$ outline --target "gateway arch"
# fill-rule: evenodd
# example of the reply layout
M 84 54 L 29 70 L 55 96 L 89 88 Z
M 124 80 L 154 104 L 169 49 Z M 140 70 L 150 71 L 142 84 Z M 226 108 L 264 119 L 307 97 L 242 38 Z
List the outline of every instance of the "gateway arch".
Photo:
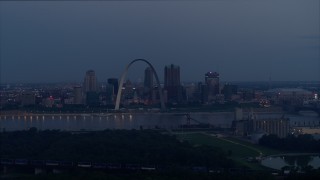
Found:
M 122 91 L 124 80 L 128 71 L 128 70 L 132 64 L 138 61 L 140 61 L 144 62 L 149 65 L 150 69 L 151 68 L 155 78 L 156 78 L 157 83 L 158 87 L 159 94 L 160 96 L 161 106 L 161 110 L 165 110 L 166 108 L 164 102 L 162 90 L 158 76 L 153 66 L 147 60 L 143 59 L 136 59 L 132 61 L 126 66 L 126 67 L 125 71 L 122 74 L 119 84 L 117 97 L 116 99 L 115 110 L 119 110 L 120 103 Z

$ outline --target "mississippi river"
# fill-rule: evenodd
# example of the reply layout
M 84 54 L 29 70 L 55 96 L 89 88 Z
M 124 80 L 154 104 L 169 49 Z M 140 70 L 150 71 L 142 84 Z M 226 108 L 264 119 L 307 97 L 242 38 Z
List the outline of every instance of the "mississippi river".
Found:
M 40 130 L 51 129 L 55 129 L 71 131 L 88 130 L 121 129 L 152 129 L 156 128 L 175 129 L 180 127 L 180 125 L 187 123 L 187 117 L 180 113 L 109 113 L 107 114 L 49 114 L 15 115 L 0 115 L 0 125 L 1 131 L 8 131 L 23 130 L 35 127 Z M 191 124 L 204 123 L 208 123 L 216 127 L 227 128 L 231 127 L 232 122 L 234 119 L 234 113 L 228 112 L 203 113 L 199 112 L 197 113 L 190 113 L 190 117 L 196 120 L 196 121 L 191 120 Z M 309 126 L 311 127 L 320 125 L 320 117 L 314 114 L 308 115 L 293 115 L 285 115 L 285 117 L 290 118 L 290 125 Z M 279 118 L 284 114 L 278 113 L 257 113 L 257 119 L 270 118 Z M 244 117 L 248 116 L 244 113 Z

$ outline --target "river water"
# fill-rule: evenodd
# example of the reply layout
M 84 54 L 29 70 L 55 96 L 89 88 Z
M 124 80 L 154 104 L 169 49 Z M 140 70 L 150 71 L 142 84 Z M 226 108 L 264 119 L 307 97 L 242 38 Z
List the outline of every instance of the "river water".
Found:
M 70 114 L 49 114 L 41 115 L 43 114 L 33 115 L 0 115 L 0 125 L 1 131 L 5 130 L 8 131 L 23 130 L 35 127 L 40 130 L 51 129 L 55 129 L 71 131 L 86 130 L 122 129 L 151 129 L 158 128 L 173 129 L 177 128 L 181 125 L 187 123 L 186 117 L 182 114 L 170 113 L 134 113 L 114 114 L 111 113 L 107 114 L 76 114 L 78 115 Z M 197 124 L 197 121 L 202 123 L 208 123 L 217 127 L 227 128 L 231 127 L 232 122 L 234 119 L 234 113 L 230 112 L 225 112 L 207 113 L 190 113 L 191 118 L 195 119 L 195 121 L 191 121 L 191 124 Z M 315 114 L 304 114 L 302 115 L 286 115 L 284 116 L 290 118 L 291 125 L 310 126 L 320 126 L 320 117 Z M 270 118 L 279 118 L 284 114 L 276 113 L 257 113 L 257 119 Z
M 261 163 L 264 166 L 279 170 L 286 166 L 294 167 L 298 167 L 300 171 L 301 170 L 307 166 L 311 166 L 315 169 L 316 169 L 320 168 L 320 154 L 314 155 L 316 154 L 311 155 L 303 154 L 285 154 L 283 155 L 270 156 L 262 160 Z

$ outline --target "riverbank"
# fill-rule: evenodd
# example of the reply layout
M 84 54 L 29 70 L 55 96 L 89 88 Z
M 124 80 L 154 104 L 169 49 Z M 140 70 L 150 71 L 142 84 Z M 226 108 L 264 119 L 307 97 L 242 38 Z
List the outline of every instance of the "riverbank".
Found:
M 145 111 L 139 110 L 133 111 L 108 111 L 94 112 L 90 111 L 76 112 L 54 111 L 30 111 L 10 110 L 11 111 L 5 110 L 7 111 L 0 111 L 0 116 L 10 116 L 14 115 L 14 116 L 18 115 L 22 116 L 27 115 L 98 115 L 119 114 L 162 114 L 166 115 L 166 114 L 179 116 L 180 115 L 182 116 L 186 114 L 197 114 L 195 115 L 202 114 L 230 114 L 235 112 L 233 111 L 191 111 L 191 112 L 187 110 L 183 111 L 167 111 L 163 112 L 157 111 Z M 256 114 L 286 114 L 287 112 L 282 110 L 281 108 L 245 108 L 244 110 L 243 108 L 243 113 L 250 113 L 252 112 Z
M 236 162 L 240 167 L 244 166 L 253 170 L 270 170 L 260 164 L 258 159 L 265 155 L 278 154 L 282 152 L 273 149 L 262 147 L 258 145 L 245 142 L 228 137 L 229 136 L 214 135 L 206 133 L 178 133 L 174 135 L 176 135 L 178 139 L 189 142 L 195 146 L 200 145 L 206 145 L 214 147 L 220 148 L 227 154 L 229 158 Z

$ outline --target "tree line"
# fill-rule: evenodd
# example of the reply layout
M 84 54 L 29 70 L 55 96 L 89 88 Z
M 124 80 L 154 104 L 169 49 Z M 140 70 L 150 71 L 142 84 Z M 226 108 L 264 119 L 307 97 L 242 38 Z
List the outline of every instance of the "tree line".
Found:
M 169 167 L 190 167 L 197 166 L 227 168 L 234 167 L 233 163 L 221 149 L 201 145 L 195 147 L 187 142 L 181 142 L 173 136 L 164 134 L 160 132 L 152 130 L 111 130 L 88 132 L 69 132 L 54 130 L 49 130 L 39 131 L 33 127 L 29 131 L 0 132 L 1 144 L 0 152 L 1 158 L 28 159 L 33 159 L 46 160 L 50 159 L 60 161 L 85 161 L 96 162 L 148 164 Z
M 268 135 L 264 135 L 259 141 L 260 145 L 272 148 L 286 151 L 299 152 L 319 153 L 320 151 L 320 140 L 318 140 L 314 139 L 312 135 L 308 134 L 301 134 L 297 136 L 293 135 L 290 135 L 285 138 L 280 138 L 276 135 L 272 134 Z

